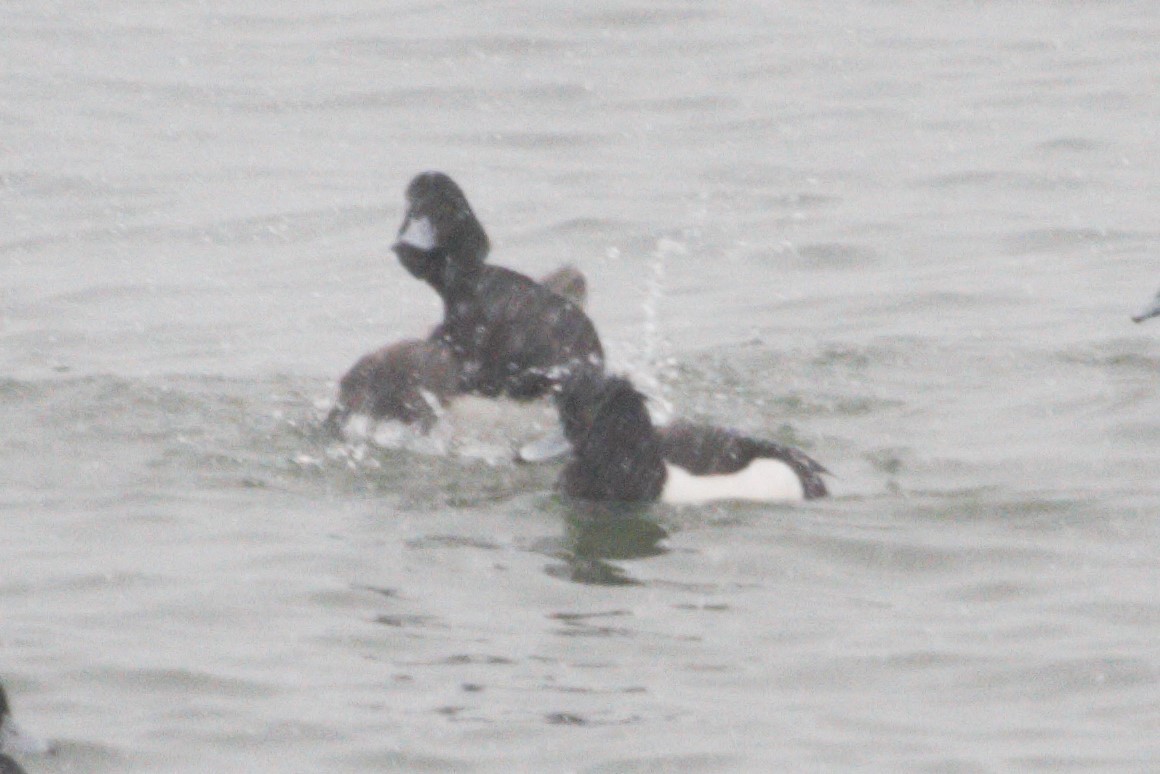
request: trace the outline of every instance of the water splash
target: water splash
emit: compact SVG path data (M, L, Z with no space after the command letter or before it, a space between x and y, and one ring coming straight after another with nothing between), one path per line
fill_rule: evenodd
M655 422L665 425L674 415L674 407L665 385L676 366L676 361L665 353L666 345L661 332L660 308L665 294L667 261L674 256L683 256L689 253L685 242L665 237L659 238L649 260L649 273L642 305L642 311L644 316L641 347L637 357L638 361L632 369L632 376L638 387L650 397L650 412Z
M342 440L329 446L326 455L353 468L378 466L376 450L400 450L425 456L457 458L484 462L490 465L512 465L522 445L553 431L558 427L553 405L545 400L523 403L502 399L498 400L463 394L446 406L437 406L438 421L427 432L416 425L392 420L376 420L358 413L348 418L342 428Z

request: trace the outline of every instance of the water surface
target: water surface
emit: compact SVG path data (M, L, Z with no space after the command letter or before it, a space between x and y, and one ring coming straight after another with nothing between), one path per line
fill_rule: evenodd
M1160 328L1128 322L1158 285L1160 10L1146 2L963 3L651 3L435 5L347 1L317 5L174 3L154 8L18 4L0 16L0 426L0 670L22 724L59 744L55 755L22 760L30 771L381 770L1151 770L1160 758L1160 536L1155 451L1160 442ZM494 241L493 261L537 276L569 260L589 275L591 311L614 365L648 387L657 406L800 445L833 470L833 499L807 505L591 510L553 496L553 466L513 466L503 457L337 446L316 430L339 375L365 350L426 332L441 314L435 294L406 275L389 252L410 176L434 167L460 181Z

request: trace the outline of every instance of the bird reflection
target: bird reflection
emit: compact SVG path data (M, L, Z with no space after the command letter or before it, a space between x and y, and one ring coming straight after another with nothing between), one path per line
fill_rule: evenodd
M662 555L669 551L660 544L669 534L650 517L649 508L640 504L585 502L571 502L569 512L566 517L563 544L555 554L563 563L550 565L546 570L550 575L580 583L600 585L636 585L640 582L629 576L623 568L608 561L640 559Z

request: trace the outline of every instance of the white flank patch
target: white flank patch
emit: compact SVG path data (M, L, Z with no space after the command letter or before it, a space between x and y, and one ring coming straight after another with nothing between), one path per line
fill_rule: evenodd
M759 458L752 461L749 466L735 473L703 476L695 476L679 466L665 463L667 475L661 498L665 502L679 504L697 504L718 500L738 500L772 502L799 501L804 499L804 488L798 476L790 466L776 459Z
M421 250L432 250L436 245L436 232L427 216L417 218L409 218L403 231L400 235L398 241Z

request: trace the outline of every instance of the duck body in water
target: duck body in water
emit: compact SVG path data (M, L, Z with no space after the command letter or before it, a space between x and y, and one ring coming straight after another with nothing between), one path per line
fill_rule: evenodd
M18 726L13 717L3 685L0 685L0 774L24 774L24 769L8 754L42 754L49 751L49 745L30 735Z
M752 438L720 427L679 422L660 428L654 427L643 396L626 378L590 373L578 375L564 383L556 399L564 434L572 445L572 456L560 476L557 487L564 495L589 500L612 501L656 501L693 504L721 500L788 502L826 497L825 468L800 450L770 441Z
M383 347L361 357L340 380L337 398L324 423L325 429L335 435L358 436L366 434L374 423L393 422L410 427L419 434L429 434L455 402L462 402L464 394L461 388L459 359L437 329L429 339L406 339ZM584 275L573 266L565 266L541 278L539 285L582 309L586 301L587 285ZM513 429L541 425L541 411L534 411L530 419L512 416ZM473 407L472 411L494 417L505 412L478 412ZM510 411L514 416L522 412Z
M491 397L503 396L524 400L541 397L578 368L603 370L604 354L594 325L578 305L520 273L486 263L490 249L490 241L458 184L441 172L425 172L413 178L406 191L407 210L393 249L408 272L429 284L443 299L445 316L430 338L446 344L459 364L459 391Z

